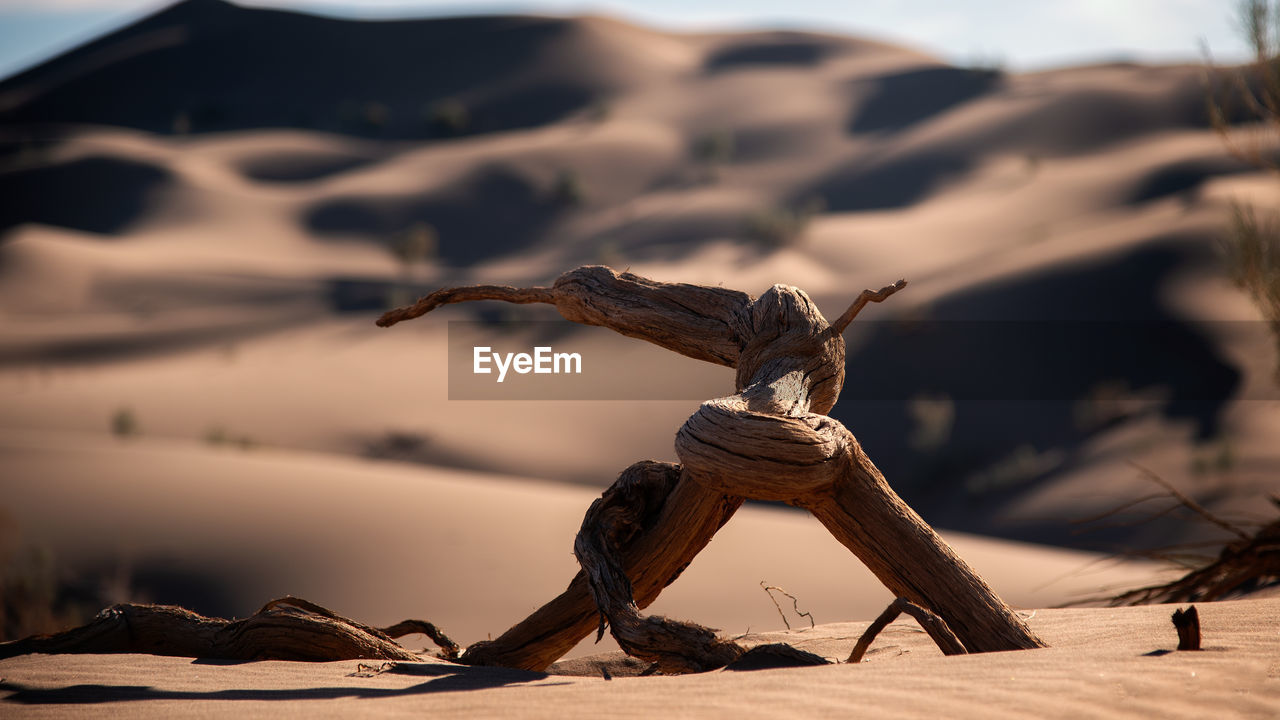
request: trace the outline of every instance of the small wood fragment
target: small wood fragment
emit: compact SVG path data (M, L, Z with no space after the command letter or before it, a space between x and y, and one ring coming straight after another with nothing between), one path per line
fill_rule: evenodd
M757 670L825 665L832 664L826 658L784 643L772 643L754 647L726 666L725 670L736 671L752 671Z
M1179 638L1178 650L1201 650L1201 632L1197 608L1193 605L1184 610L1176 609L1171 617Z

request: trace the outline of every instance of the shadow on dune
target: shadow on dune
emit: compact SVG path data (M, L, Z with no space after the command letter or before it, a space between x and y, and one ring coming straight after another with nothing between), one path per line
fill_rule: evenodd
M1030 153L1043 156L1084 154L1150 134L1176 130L1204 130L1212 127L1208 110L1204 68L1192 66L1139 66L1119 65L1078 68L1012 77L991 96L1017 111L1000 113L997 120L949 138L946 142L954 148L966 145L993 150ZM1233 124L1253 120L1236 102L1224 107L1226 121Z
M939 67L915 70L874 79L860 101L849 124L849 131L855 134L859 133L901 130L983 95L998 87L1003 79L1003 74L997 71L948 67Z
M432 677L426 681L404 688L361 687L357 681L341 687L285 688L248 689L242 688L202 691L162 690L151 686L85 684L46 688L0 680L0 692L10 693L3 702L29 705L91 705L109 703L163 700L210 701L279 701L322 700L344 698L369 699L404 697L431 693L482 690L541 681L550 677L544 673L498 668L457 665L397 663L382 674L388 674ZM565 682L544 683L536 687L547 687L569 684Z
M208 617L234 617L243 609L236 600L230 579L215 572L194 567L183 559L153 559L133 568L129 579L132 596L152 603L181 606Z
M850 344L845 390L832 415L848 426L903 497L929 521L943 527L1060 545L1076 543L1069 525L1023 527L1002 515L1007 506L1057 474L1075 467L1084 442L1146 412L1188 423L1199 440L1215 438L1221 431L1220 416L1240 385L1240 372L1221 356L1203 329L1168 312L1158 299L1169 276L1190 264L1206 262L1205 246L1168 239L1118 256L1034 273L964 291L938 300L923 320L866 324L863 337ZM941 407L947 416L927 447L911 447L923 425L920 408ZM1123 528L1089 538L1091 542L1132 541L1137 530ZM1110 402L1118 395L1148 398L1141 409Z
M962 175L986 158L1002 155L1021 155L1033 160L1086 153L1162 131L1209 128L1205 90L1196 68L1174 67L1145 68L1121 66L1091 69L1099 78L1089 78L1086 69L1024 76L1005 76L997 72L954 68L930 68L871 80L872 89L860 100L850 119L849 133L882 133L883 141L793 194L793 198L821 196L833 212L893 209L909 206L926 198L950 178ZM1138 203L1193 189L1209 177L1241 171L1240 165L1221 158L1175 164L1154 172L1121 201ZM965 122L950 133L915 136L900 143L894 134L968 107L986 106L996 103L987 122ZM1141 82L1167 87L1165 91L1148 95L1114 89L1112 83Z
M1056 91L1044 101L1028 105L1029 109L987 129L984 141L1000 147L1036 153L1068 155L1089 152L1155 132L1179 129L1203 129L1209 126L1203 90L1188 81L1183 89L1172 93L1165 93L1154 99L1122 91L1091 87L1070 91ZM1012 100L1039 98L1032 88L1008 96Z
M0 119L8 123L78 123L123 126L162 134L286 127L323 130L379 138L416 139L507 130L550 123L584 107L613 88L601 65L585 55L572 72L538 73L532 71L547 54L591 53L591 45L580 42L579 21L536 17L473 17L385 21L346 21L291 12L241 7L217 0L187 0L0 83ZM465 116L460 124L435 122L436 107L445 102L459 103Z
M1144 176L1125 199L1127 203L1138 204L1164 198L1173 195L1183 195L1192 194L1205 182L1213 178L1254 170L1242 162L1225 157L1186 161L1164 165Z
M712 52L704 61L704 70L709 73L719 72L755 66L788 66L809 67L817 65L841 49L839 45L815 39L780 39L772 42L761 40L729 45Z
M105 235L119 233L144 214L148 207L151 194L165 185L172 177L168 171L148 164L111 157L89 157L61 164L7 172L0 175L0 233L24 223L38 223Z
M286 151L256 155L240 164L239 170L248 178L256 181L284 183L303 182L323 179L369 165L374 162L374 158L350 154L307 152L291 152Z
M949 152L915 154L906 157L881 160L866 160L852 164L821 180L795 196L825 198L827 208L834 212L870 211L906 207L922 200L942 185L947 179L961 176L968 172L975 161L974 156Z
M784 159L794 154L799 154L807 151L812 140L806 127L795 127L784 124L777 125L761 125L736 128L733 134L734 164L744 164L762 162L777 159Z
M465 266L531 247L565 208L546 192L518 174L501 167L491 166L481 168L443 190L428 195L392 197L381 196L349 197L331 200L311 209L304 219L306 227L317 235L362 235L389 246L397 234L418 223L425 223L434 228L437 237L436 258L447 265Z

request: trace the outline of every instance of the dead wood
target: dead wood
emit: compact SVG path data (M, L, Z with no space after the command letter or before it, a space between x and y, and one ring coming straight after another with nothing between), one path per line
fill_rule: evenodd
M1201 632L1197 608L1193 605L1184 610L1176 609L1172 615L1172 620L1179 638L1178 650L1201 650Z
M0 644L0 659L30 653L140 653L225 660L273 660L328 661L353 659L418 660L422 658L394 642L392 637L426 630L430 623L408 620L382 631L338 615L328 609L295 597L274 599L253 615L240 621L205 617L179 607L142 604L118 604L103 611L88 625L52 635L38 636ZM456 654L457 646L441 634L445 654Z
M738 671L747 671L767 669L824 665L833 664L829 660L813 653L799 649L784 643L773 643L755 646L726 666L725 670Z
M919 606L900 596L888 606L867 628L857 642L846 662L859 664L877 635L905 611L916 620L945 655L957 655L966 654L965 647L942 619L927 609Z
M626 532L618 532L617 547L638 608L647 607L667 585L674 581L741 504L743 499L711 491L689 480L677 464L643 461L628 468L601 498L636 492L631 485L642 484L647 503ZM542 671L599 627L600 610L595 603L585 571L578 572L565 591L493 641L480 641L467 648L461 659L468 664L493 665ZM669 494L658 500L656 488L670 488Z
M768 585L762 580L759 584L773 603L785 625L788 630L792 628L784 613L781 606L773 595L771 591L777 591L792 600L793 610L799 617L806 617L809 621L811 629L817 625L811 613L800 610L798 605L799 601L796 597L788 592L784 589L776 586Z
M1280 583L1280 518L1258 526L1252 530L1218 517L1151 471L1135 464L1144 477L1161 486L1164 491L1122 505L1108 512L1079 522L1092 522L1106 518L1139 503L1157 499L1171 499L1173 503L1137 522L1143 522L1183 507L1206 522L1221 528L1235 538L1220 545L1216 556L1195 555L1184 559L1179 553L1185 546L1129 554L1167 561L1181 560L1191 568L1184 575L1168 582L1138 588L1108 597L1083 599L1076 604L1104 601L1111 606L1214 601L1247 594ZM1272 503L1280 508L1280 498L1272 497Z
M631 582L622 567L621 548L639 532L646 516L652 516L670 491L669 476L625 472L616 484L588 509L574 547L575 554L586 573L593 600L599 611L597 642L603 635L607 623L621 648L630 655L655 664L664 674L699 672L726 666L747 651L731 641L719 639L713 630L697 624L672 620L659 616L644 617L639 612Z
M545 646L549 631L561 647L580 632L585 620L579 583L586 585L595 608L624 648L673 666L714 667L739 652L695 625L640 616L639 612L671 578L656 563L659 557L640 551L674 532L690 560L743 498L783 501L810 510L896 594L920 605L936 609L970 652L1041 647L1042 643L964 562L894 493L845 427L825 414L834 406L844 381L844 343L840 332L870 302L882 301L906 285L904 281L862 294L832 326L803 291L778 284L754 300L744 293L724 289L657 282L596 266L569 271L548 288L485 290L491 298L552 303L567 320L607 327L696 358L736 368L736 394L704 403L676 434L676 449L682 464L669 470L668 480L678 477L662 507L674 515L692 498L708 507L682 518L693 523L636 530L645 523L615 507L631 490L616 485L589 512L574 548L585 571L561 597L497 640L466 651L462 659L528 667L540 655L527 645ZM459 295L447 289L421 299L409 314ZM392 311L379 322L389 325L402 317L403 311Z
M1110 605L1136 605L1145 604L1213 601L1241 595L1280 583L1280 519L1265 525L1246 539L1226 543L1212 561L1170 582L1134 589L1108 599Z
M674 580L747 498L783 501L809 510L897 596L938 613L969 653L1041 647L1043 643L891 488L845 427L829 416L845 380L845 347L841 332L868 303L883 301L906 285L905 281L861 294L832 326L802 290L777 284L758 298L724 288L657 282L595 265L566 272L550 287L477 286L437 290L409 307L385 313L377 323L386 327L450 303L479 300L553 304L566 320L605 327L691 357L735 368L735 394L706 402L677 432L675 446L682 464L643 462L630 466L587 512L573 548L582 568L562 593L496 639L473 644L459 655L459 662L542 671L591 632L608 629L627 652L653 662L653 671L686 672L722 667L745 655L743 648L699 625L640 614ZM280 629L238 650L257 657L292 653L311 629L267 624ZM185 624L192 638L153 642L150 652L180 647L184 655L228 652L204 639L211 631L201 620ZM399 659L393 645L358 657ZM377 640L380 632L345 621Z

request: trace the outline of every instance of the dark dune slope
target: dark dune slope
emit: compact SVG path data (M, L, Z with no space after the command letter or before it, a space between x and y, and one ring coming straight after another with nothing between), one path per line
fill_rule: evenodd
M608 63L582 62L574 71L538 76L531 71L547 53L570 56L590 43L580 21L548 18L484 17L383 21L338 20L289 12L244 8L217 0L187 0L0 84L0 122L30 124L55 122L116 125L154 132L237 130L270 127L310 128L372 137L421 138L529 127L553 121L615 90L620 80L603 68Z

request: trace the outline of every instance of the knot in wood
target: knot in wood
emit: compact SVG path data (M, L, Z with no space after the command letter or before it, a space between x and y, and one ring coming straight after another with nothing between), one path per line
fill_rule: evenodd
M825 415L836 403L844 378L845 344L804 292L791 286L776 285L754 302L748 311L748 336L739 352L736 381L738 394L705 402L677 433L676 448L682 464L697 482L720 492L756 499L783 501L798 504L831 486L846 470L852 437L841 424Z
M855 442L843 425L828 416L807 412L786 416L753 411L742 395L707 401L678 431L675 444L683 468L701 485L726 494L760 500L779 501L805 507L816 496L826 491L849 471L850 448Z
M749 310L749 327L738 356L735 386L740 393L755 385L768 385L793 372L801 372L802 382L789 393L795 405L780 410L783 414L808 411L825 414L836 404L844 380L845 344L840 333L835 332L805 292L792 286L775 285L753 302Z

